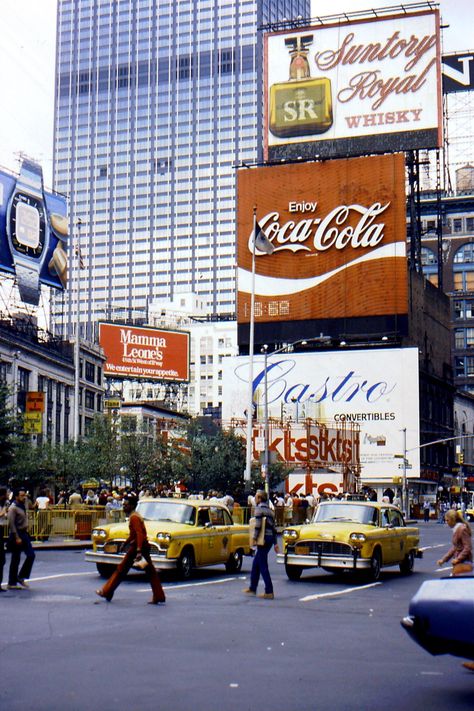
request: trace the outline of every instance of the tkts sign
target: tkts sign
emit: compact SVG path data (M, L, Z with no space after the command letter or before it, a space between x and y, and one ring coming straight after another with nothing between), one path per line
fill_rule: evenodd
M342 318L407 314L405 185L404 160L401 154L317 163L296 164L241 170L238 177L238 319L241 324L249 321L252 284L253 206L257 201L257 218L261 228L273 245L272 255L256 251L255 268L255 322Z

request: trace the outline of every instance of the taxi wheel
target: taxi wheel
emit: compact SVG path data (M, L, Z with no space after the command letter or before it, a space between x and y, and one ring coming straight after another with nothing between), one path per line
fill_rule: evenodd
M178 574L181 579L188 579L191 577L194 566L194 553L192 549L188 547L183 550L181 555L178 561L177 566Z
M104 563L98 563L96 564L97 570L100 576L107 579L111 577L116 568L116 566Z
M238 550L231 554L228 560L225 565L226 573L235 573L240 571L242 567L243 558L243 554L241 550Z
M405 557L403 561L400 562L399 566L400 572L404 575L408 575L412 573L414 568L414 552L410 551Z
M381 567L381 554L379 549L375 549L371 557L369 574L370 580L374 581L374 582L379 580Z
M293 581L296 581L300 579L302 572L302 567L293 565L289 565L285 564L285 570L288 578Z

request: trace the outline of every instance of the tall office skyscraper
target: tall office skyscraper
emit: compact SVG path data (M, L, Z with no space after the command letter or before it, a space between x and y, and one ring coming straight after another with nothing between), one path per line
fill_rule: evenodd
M56 331L63 334L75 320L77 297L84 336L93 337L94 322L104 317L145 315L150 299L171 298L186 288L207 299L213 314L232 315L235 311L235 200L235 165L260 160L259 137L262 108L262 25L279 20L310 16L310 0L59 0L56 90L54 170L55 189L70 196L71 243L79 238L83 265L80 271L71 249L70 287L66 296L54 299L52 310Z

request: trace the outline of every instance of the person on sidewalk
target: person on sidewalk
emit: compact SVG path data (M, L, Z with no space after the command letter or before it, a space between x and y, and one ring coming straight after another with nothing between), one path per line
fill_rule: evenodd
M3 572L5 561L5 534L7 523L8 498L7 493L7 489L4 487L0 487L0 592L4 592L4 588L2 587L3 577Z
M28 530L28 519L26 507L26 500L27 494L25 488L20 487L13 490L13 500L8 510L8 521L10 532L8 546L11 553L11 558L9 570L9 574L8 589L14 589L29 588L27 581L29 579L35 558L35 554L32 545ZM18 571L22 551L25 555L25 559L20 570Z
M260 576L262 576L265 586L265 592L258 597L266 599L274 599L273 586L268 566L268 553L274 545L275 553L279 551L274 513L269 505L267 492L260 490L256 492L255 499L256 504L255 513L255 527L253 544L256 549L256 553L253 559L249 588L245 589L243 592L250 595L256 595L257 588ZM263 545L257 545L257 541L262 525L265 525L264 541Z
M165 603L165 596L160 579L150 557L150 550L145 525L141 516L135 511L138 501L136 494L127 494L123 500L123 508L125 515L129 517L129 537L125 543L129 544L129 549L113 574L101 589L96 590L96 594L110 602L116 589L125 578L127 574L134 564L143 558L147 564L145 569L149 575L153 596L149 604Z

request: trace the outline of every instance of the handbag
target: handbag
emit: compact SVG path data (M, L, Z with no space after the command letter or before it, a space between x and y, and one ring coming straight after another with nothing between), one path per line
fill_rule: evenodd
M455 576L472 573L473 567L472 562L461 562L453 565L452 570L452 575Z
M260 546L264 545L265 539L266 518L264 515L262 518L260 530L258 536L256 540L256 545ZM254 544L256 523L256 518L252 517L249 522L249 540L251 548Z
M144 570L148 565L148 561L143 557L140 558L135 560L133 564L133 568L139 570Z

